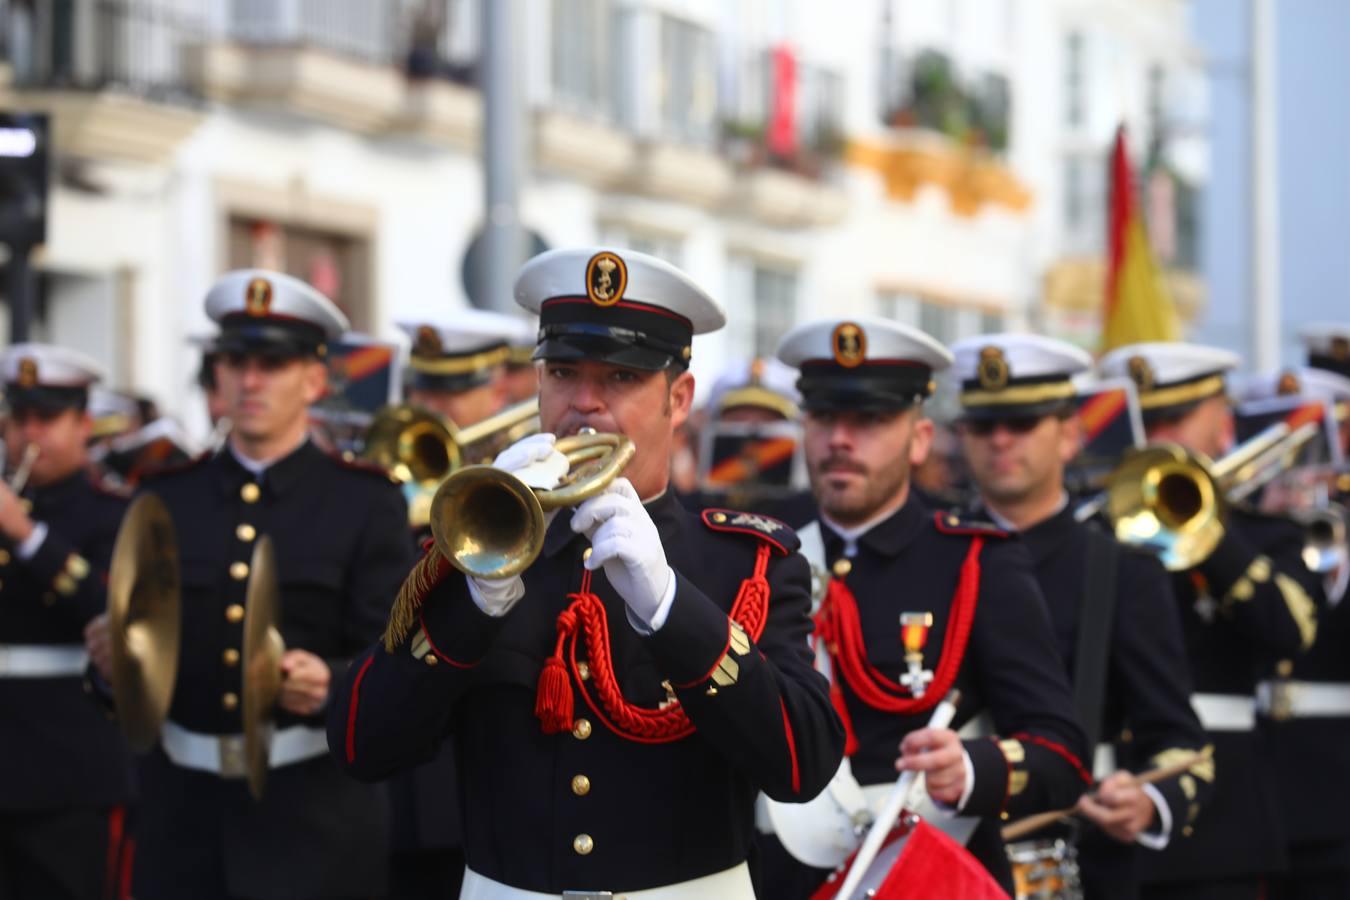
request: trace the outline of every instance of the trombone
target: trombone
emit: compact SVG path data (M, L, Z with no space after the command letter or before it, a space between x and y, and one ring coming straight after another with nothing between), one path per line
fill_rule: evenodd
M402 484L409 509L409 524L415 528L429 525L432 496L446 477L464 466L488 461L500 450L539 429L537 400L531 399L514 405L474 425L461 428L446 418L420 406L405 404L387 407L379 412L367 432L362 457L382 467Z
M1317 434L1319 423L1307 423L1295 429L1282 421L1266 428L1217 461L1166 441L1129 452L1109 476L1103 494L1078 509L1076 516L1081 522L1103 509L1118 541L1155 550L1168 571L1181 571L1195 567L1209 557L1223 537L1228 505L1245 499L1291 465L1298 451Z

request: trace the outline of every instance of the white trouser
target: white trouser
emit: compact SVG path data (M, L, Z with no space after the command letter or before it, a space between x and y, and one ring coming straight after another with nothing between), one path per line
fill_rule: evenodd
M206 772L225 778L244 778L247 772L243 734L203 734L190 731L171 721L165 721L161 733L161 745L171 761L179 767ZM297 725L274 731L269 752L269 768L274 769L304 761L327 754L328 750L326 732L322 729Z
M608 898L615 900L756 900L747 865L742 863L727 870L676 884L641 890L616 893L603 890L572 890L559 894L542 893L511 887L466 869L459 900L559 900L566 897L581 900Z
M0 678L42 678L76 676L82 675L89 661L88 655L82 645L0 645Z

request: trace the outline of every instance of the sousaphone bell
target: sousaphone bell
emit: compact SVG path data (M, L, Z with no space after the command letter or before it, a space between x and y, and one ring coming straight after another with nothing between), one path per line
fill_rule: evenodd
M153 494L143 494L132 503L119 528L109 573L108 610L112 655L112 685L119 725L131 748L141 753L155 746L172 701L180 654L181 595L178 551L172 519L162 501Z

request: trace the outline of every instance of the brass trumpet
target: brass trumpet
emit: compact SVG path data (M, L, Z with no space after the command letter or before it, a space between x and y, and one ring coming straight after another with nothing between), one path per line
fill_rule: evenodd
M538 430L538 405L536 400L528 400L512 406L483 421L464 428L427 409L409 404L388 407L378 413L367 433L361 457L384 468L403 485L408 504L410 526L421 527L428 525L432 495L449 474L465 465L490 460L499 450Z
M1108 477L1104 497L1105 513L1119 541L1156 550L1160 560L1170 572L1190 569L1207 559L1223 537L1228 503L1243 499L1288 465L1298 449L1317 433L1318 424L1312 422L1293 430L1285 423L1276 423L1239 445L1219 460L1211 461L1204 455L1165 441L1129 453Z
M570 467L561 485L551 490L532 488L514 474L486 465L467 466L449 475L437 490L430 504L430 524L437 550L459 570L475 577L498 579L515 576L529 567L542 549L545 531L544 512L578 504L602 492L625 468L636 451L631 440L624 435L589 432L558 439L555 448L566 456Z

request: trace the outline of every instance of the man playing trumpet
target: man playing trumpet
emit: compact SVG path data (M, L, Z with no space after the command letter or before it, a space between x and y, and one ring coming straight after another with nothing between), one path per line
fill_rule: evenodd
M634 898L753 897L747 866L758 791L785 800L807 800L823 787L839 763L843 735L808 649L808 571L791 530L772 519L725 510L687 513L667 488L672 435L689 414L695 381L687 371L692 336L724 325L721 307L681 272L655 258L628 252L562 249L527 263L515 284L518 303L540 314L541 422L546 432L521 441L498 456L497 468L518 471L562 466L553 438L591 430L625 435L637 448L624 476L574 511L553 516L538 556L520 576L495 579L458 574L435 548L418 564L397 600L386 640L354 661L329 709L329 745L341 765L356 778L377 779L428 758L442 740L453 739L458 753L467 869L462 897L523 898L609 891ZM487 514L459 507L461 520Z

